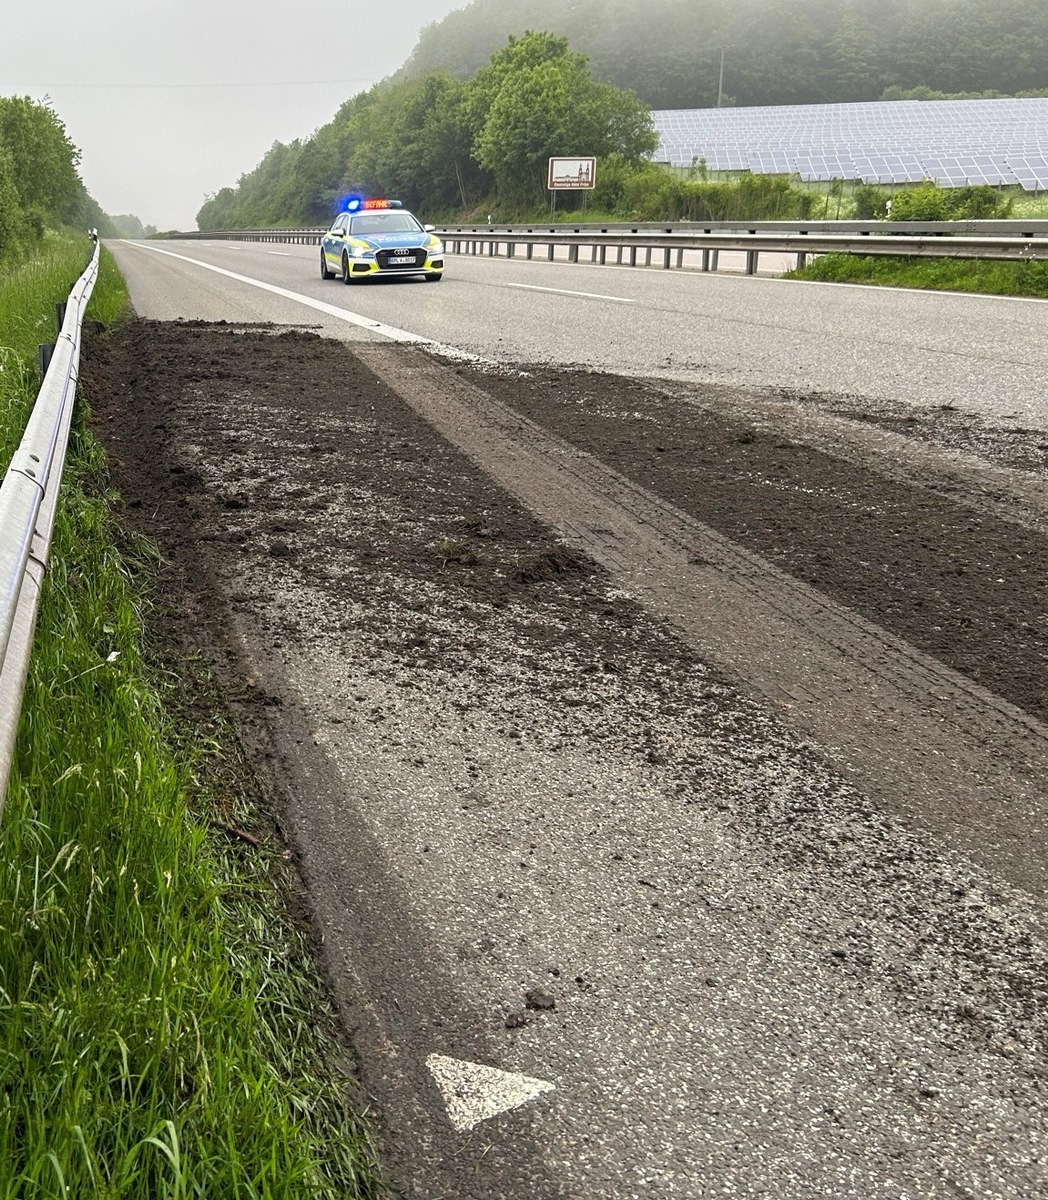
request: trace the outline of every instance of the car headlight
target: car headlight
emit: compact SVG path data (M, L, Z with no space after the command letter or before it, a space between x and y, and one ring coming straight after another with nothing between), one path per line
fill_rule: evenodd
M428 246L428 252L431 257L440 256L444 254L444 243L437 239L432 239Z
M375 251L366 247L354 245L350 244L347 248L349 256L355 259L375 259Z

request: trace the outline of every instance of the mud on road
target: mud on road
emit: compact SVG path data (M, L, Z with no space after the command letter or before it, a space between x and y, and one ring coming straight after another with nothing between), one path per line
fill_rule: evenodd
M1044 1070L1044 957L1032 930L1015 925L1003 897L1024 888L1034 927L1043 915L1043 864L1028 835L1043 822L1048 680L1048 433L957 411L868 404L855 398L748 392L536 367L494 371L427 360L415 350L330 343L302 330L137 322L89 340L81 378L129 523L158 542L168 563L158 614L178 641L214 656L264 772L287 778L294 768L260 731L285 700L258 664L268 658L290 677L342 670L344 685L302 736L323 748L348 725L423 778L454 775L469 819L512 821L483 786L496 748L542 756L547 767L582 742L641 770L672 811L700 810L733 829L830 906L836 880L871 898L870 927L825 953L865 988L875 984L1036 1077ZM795 659L780 655L782 671L804 671L809 647L841 620L911 679L930 679L963 717L964 750L942 752L947 808L932 797L934 773L909 790L900 719L863 725L845 752L818 735L837 714L803 689L793 705L788 677L769 682L777 663L742 670L771 628L756 627L702 653L718 590L702 572L726 553L815 606ZM604 491L644 528L623 532L570 509L575 482L598 499ZM558 536L490 476L542 491L548 464L551 523L579 536ZM702 588L709 606L691 627L657 597ZM992 888L973 904L974 878L942 867L957 852L988 870ZM523 873L550 852L539 825L521 812L525 843ZM406 801L390 817L418 840L419 877L434 868ZM425 1164L406 1153L398 1174L404 1189L425 1196ZM515 1167L492 1151L486 1165L508 1195L521 1194ZM473 458L451 444L419 410L459 431ZM372 1084L389 1063L358 1045ZM1011 821L1015 835L995 850L988 830ZM580 1005L599 982L580 973L573 984ZM645 528L665 541L629 558ZM767 765L789 760L789 788ZM500 953L486 943L468 953L484 960ZM597 800L579 795L579 821ZM389 699L400 690L414 717ZM565 777L550 786L574 797ZM245 652L246 629L260 644Z

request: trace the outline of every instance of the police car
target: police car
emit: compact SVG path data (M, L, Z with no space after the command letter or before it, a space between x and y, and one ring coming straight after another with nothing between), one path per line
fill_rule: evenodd
M425 226L397 200L355 198L350 200L320 241L320 271L323 279L333 279L338 275L346 285L377 276L420 275L429 282L438 282L442 277L444 266L444 245L433 233L433 226Z

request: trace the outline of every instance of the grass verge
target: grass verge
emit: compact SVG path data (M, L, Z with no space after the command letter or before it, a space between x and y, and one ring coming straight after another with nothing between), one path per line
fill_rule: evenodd
M249 1200L378 1197L381 1193L367 1120L360 1116L304 924L293 918L293 871L270 839L232 844L212 824L257 824L262 815L243 808L251 786L220 715L205 730L179 727L166 702L178 691L207 685L203 666L192 681L164 674L146 648L155 552L147 543L129 542L115 522L103 455L88 431L82 403L74 429L0 838L0 1198L11 1200L200 1198ZM88 258L87 240L52 239L42 257L0 278L0 440L13 449L35 394L36 343L53 339L54 301L64 298ZM111 322L127 304L122 280L107 254L88 316Z
M785 278L816 281L853 283L894 287L1032 297L1048 297L1048 261L1021 262L948 259L918 259L837 254L826 254L816 258L803 268L786 272Z

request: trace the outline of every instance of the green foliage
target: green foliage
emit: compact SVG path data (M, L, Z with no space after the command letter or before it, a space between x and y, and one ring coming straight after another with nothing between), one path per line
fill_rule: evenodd
M13 258L21 249L28 236L29 231L26 213L21 205L15 179L15 173L12 155L4 146L0 145L0 263Z
M621 218L640 221L665 221L781 220L804 219L811 216L818 199L815 194L793 187L785 177L744 174L731 181L711 182L703 164L697 165L691 178L682 178L652 163L634 163L612 155L600 163L592 201L595 208Z
M256 169L206 201L196 215L202 230L255 226L292 225L330 220L341 197L356 192L396 196L417 212L448 212L481 202L494 191L506 205L526 208L544 204L548 158L557 155L613 155L627 162L638 162L657 147L649 111L634 97L592 77L585 56L570 53L566 41L540 32L512 38L468 84L443 71L376 87L344 104L334 119L305 143L275 144Z
M438 73L375 92L371 103L356 110L349 123L352 142L345 190L394 195L411 208L441 208L467 203L467 182L476 172L470 167L471 145L464 109L466 86L448 74Z
M893 197L890 218L895 221L944 221L949 220L950 205L946 191L932 182L926 182L916 187L900 191L898 197Z
M56 230L64 225L86 230L96 227L103 236L113 232L111 224L87 192L78 174L79 152L67 136L64 125L49 104L39 104L26 97L0 97L0 265L19 260L41 242L47 229Z
M14 182L20 204L24 210L36 209L53 217L63 216L77 197L80 181L77 172L80 154L67 137L64 125L49 105L36 103L27 97L0 98L0 143L11 157Z
M541 203L545 196L548 159L552 156L616 155L627 160L638 160L658 146L649 114L634 97L592 79L585 56L569 53L566 40L531 32L521 39L511 37L508 46L493 57L491 65L474 79L469 109L477 132L473 150L478 163L492 174L500 197L523 204Z
M1048 261L1023 262L949 259L916 259L881 256L854 256L839 254L818 256L803 269L789 272L788 278L830 282L843 282L950 291L1048 298Z
M852 194L854 208L853 217L857 220L871 220L884 219L888 214L887 203L890 197L890 193L873 185L863 184L856 187Z
M1003 197L992 187L984 185L945 189L930 180L915 187L898 190L891 198L890 219L894 221L940 221L1006 218L1011 210L1011 200Z
M885 89L880 98L885 101L915 100L920 101L930 101L1003 98L1004 94L996 90L988 90L977 92L947 93L925 86L921 86L910 88L904 88L894 85Z
M466 79L481 69L510 33L529 28L547 30L587 53L595 77L635 93L650 108L713 107L717 102L722 49L724 53L724 88L740 106L876 100L888 89L901 96L941 95L1026 95L1048 87L1048 29L1042 0L896 0L744 0L648 0L642 7L630 0L475 0L425 29L397 81L442 69Z

